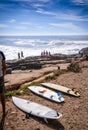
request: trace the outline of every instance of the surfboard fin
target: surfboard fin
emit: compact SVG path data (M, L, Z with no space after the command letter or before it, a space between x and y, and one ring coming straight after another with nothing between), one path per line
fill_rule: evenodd
M30 115L31 114L26 114L25 118L29 119Z
M48 125L48 121L47 118L44 118L44 120Z
M61 93L59 92L56 93L58 94L56 95L61 96Z
M31 114L31 111L30 113L26 113L26 117L28 120Z

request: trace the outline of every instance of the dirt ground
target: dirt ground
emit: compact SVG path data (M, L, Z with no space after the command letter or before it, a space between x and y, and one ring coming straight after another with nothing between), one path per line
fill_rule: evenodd
M25 113L24 113L17 108L16 108L12 102L12 97L6 98L6 106L7 114L5 118L2 117L2 113L1 104L0 105L0 130L88 130L88 61L84 61L86 62L82 62L82 67L83 65L82 71L79 73L68 72L59 76L54 80L49 81L52 83L63 85L68 87L71 88L75 87L80 93L81 96L77 98L78 97L75 97L62 93L63 98L64 96L65 102L63 103L58 103L52 102L48 100L38 96L29 91L30 92L26 95L19 96L25 99L28 99L35 102L40 103L49 107L52 108L58 112L59 112L63 115L62 116L60 119L54 120L48 120L48 124L45 123L43 119L37 117L31 116L30 116L28 120L25 116Z

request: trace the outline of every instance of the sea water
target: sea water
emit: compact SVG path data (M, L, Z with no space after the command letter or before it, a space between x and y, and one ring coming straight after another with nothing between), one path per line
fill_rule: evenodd
M88 37L87 35L83 35L79 36L75 35L77 36L0 36L0 50L4 52L7 60L18 59L18 53L23 52L24 57L33 56L40 56L41 54L41 52L46 51L50 52L52 54L60 53L61 54L74 54L78 53L80 49L87 47L88 47Z

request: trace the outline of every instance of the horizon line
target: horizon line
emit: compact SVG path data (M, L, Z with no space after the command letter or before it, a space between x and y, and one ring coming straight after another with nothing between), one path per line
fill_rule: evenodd
M84 35L88 35L88 34L30 34L32 35L26 34L27 35L23 34L15 34L11 35L13 34L7 34L9 35L5 34L4 35L0 35L1 36L74 36L72 35L77 36Z

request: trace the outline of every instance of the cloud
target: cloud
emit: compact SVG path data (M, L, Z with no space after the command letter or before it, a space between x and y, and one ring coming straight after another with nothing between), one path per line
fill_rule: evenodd
M29 22L21 22L21 24L26 25L31 25L31 23Z
M37 3L40 2L44 2L45 3L51 1L51 0L11 0L11 1L24 2L36 2L37 1Z
M23 26L16 26L12 27L15 29L24 30L28 28L24 26Z
M34 7L38 7L36 8L41 7L45 6L46 5L38 3L33 3L32 6Z
M54 12L46 11L40 8L35 11L38 13L43 14L56 16L56 14Z
M39 1L48 2L52 0L50 0L37 0Z
M84 32L85 30L74 24L70 22L65 22L67 23L63 22L65 23L50 23L50 25L55 27L58 28L56 27L61 28L68 30L67 29L71 31L77 32L81 32L79 31Z
M88 21L88 17L81 16L72 14L73 13L66 13L68 14L64 13L66 14L62 13L59 13L55 12L57 13L54 12L46 11L42 9L41 10L40 8L36 10L36 12L41 14L50 15L55 17L59 19L67 20L78 21Z
M43 29L43 26L35 24L34 26L39 29Z
M8 22L13 23L17 21L14 19L12 19Z
M88 5L88 0L73 0L72 2L78 5L81 5L79 4L84 5Z
M5 28L10 27L6 24L4 24L0 23L0 28Z
M62 28L66 27L67 28L69 24L72 25L71 23L50 23L50 25L57 27L64 27Z
M65 20L78 21L88 21L88 17L80 16L68 13L69 14L57 14L56 17L61 19Z

